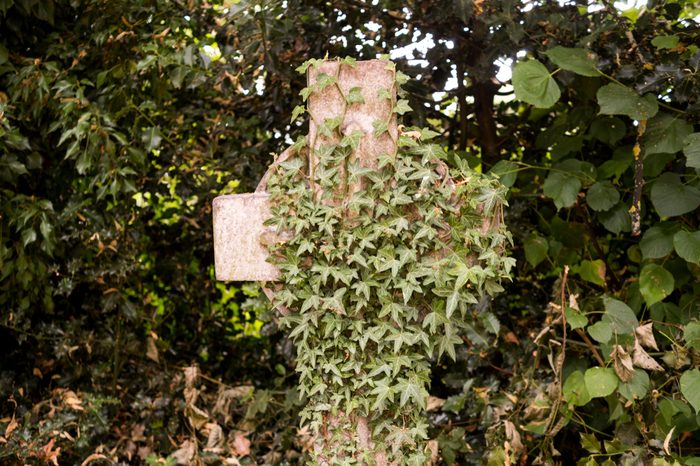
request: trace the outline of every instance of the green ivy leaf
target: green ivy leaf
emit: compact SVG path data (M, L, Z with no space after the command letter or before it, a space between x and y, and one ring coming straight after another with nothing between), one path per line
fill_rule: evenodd
M298 105L293 109L291 117L290 123L295 121L298 117L299 115L303 114L306 110L305 106L301 105Z
M688 167L700 169L700 133L694 133L687 136L684 141L683 147L683 151L686 157L686 164Z
M407 100L401 99L399 100L398 100L393 110L396 114L402 115L412 110Z
M674 290L674 280L673 275L662 266L657 264L647 264L642 269L639 281L640 291L648 306L660 301L669 295Z
M651 42L653 46L659 49L671 49L677 46L679 41L679 37L674 35L665 35L663 36L658 36L653 38Z
M605 397L613 393L618 386L619 380L612 368L593 367L586 370L584 377L586 389L592 398Z
M592 77L601 76L597 68L597 60L594 54L589 50L578 48L571 48L560 46L556 46L544 53L557 66L565 70L573 72L580 75Z
M694 409L696 413L700 412L700 370L696 369L692 369L684 372L680 379L680 384L681 392L686 399Z
M691 232L683 231L678 231L673 237L673 245L678 255L688 262L700 265L700 231Z
M620 199L620 194L610 181L601 181L593 184L589 189L586 195L586 202L594 211L607 211L616 205Z
M567 208L573 206L577 199L578 194L581 188L581 182L579 178L566 173L555 171L551 171L544 182L543 191L545 195L553 200L558 210L562 208Z
M600 88L597 93L597 101L600 107L600 113L610 115L625 115L635 120L647 120L653 117L658 111L658 104L655 97L651 94L641 97L632 89L620 84L614 83L610 83Z
M681 181L680 176L674 173L667 173L661 175L653 184L650 195L653 206L662 217L668 217L682 215L696 209L700 204L700 190L692 186L684 185Z
M352 104L357 103L362 104L366 102L363 96L361 87L352 87L349 91L346 99L347 103Z
M665 113L661 113L649 121L643 140L644 144L645 156L653 154L662 153L672 154L682 150L686 139L693 131L693 126L681 118Z
M561 92L557 84L545 66L539 61L533 59L526 61L517 63L513 69L512 80L516 98L539 108L548 108L555 104L560 98Z
M536 234L532 234L524 241L525 257L529 264L534 268L547 257L548 243L546 239Z

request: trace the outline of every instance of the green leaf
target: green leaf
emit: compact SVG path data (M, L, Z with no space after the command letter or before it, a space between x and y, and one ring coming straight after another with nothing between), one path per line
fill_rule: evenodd
M692 369L684 372L680 379L680 384L681 392L686 399L694 409L696 413L700 412L700 370L696 369Z
M582 406L590 402L591 396L588 391L585 382L584 374L578 370L571 373L566 379L562 388L562 394L565 400L566 401L576 406Z
M569 325L572 329L583 328L588 324L588 320L585 315L578 311L572 308L566 307L565 314L566 320Z
M619 394L628 400L642 399L645 398L650 386L650 380L647 372L642 369L637 368L628 382L619 384L618 390Z
M594 120L591 124L589 131L590 134L597 139L611 146L613 146L625 136L627 129L625 123L621 119L614 117L602 117Z
M546 239L536 234L532 234L524 241L525 257L529 264L534 268L547 257L548 247L548 243Z
M606 313L604 317L607 318L611 325L611 329L618 334L632 334L639 325L637 318L632 309L623 302L606 296L603 300Z
M700 133L694 133L689 135L685 138L683 147L683 151L686 157L686 166L694 168L700 168Z
M581 182L579 178L570 174L564 173L557 171L551 171L544 182L543 188L544 194L554 200L557 209L566 208L573 206L577 200L577 196L581 188Z
M589 452L592 453L601 453L600 446L600 441L596 438L595 434L590 433L581 433L581 446ZM597 462L594 461L595 465L597 466Z
M488 172L499 177L500 182L506 187L510 188L514 185L517 178L518 173L518 169L517 165L513 162L505 160L499 160Z
M620 199L620 194L610 181L600 181L602 182L597 182L590 187L586 195L586 201L591 208L596 211L607 211L616 205Z
M559 87L545 66L535 59L517 63L513 69L512 80L516 98L539 108L548 108L555 104L559 99L561 94Z
M672 252L674 244L674 224L665 223L662 225L657 225L650 228L645 232L639 245L641 250L643 259L656 259L664 257Z
M684 339L688 347L700 351L700 322L692 321L685 325L684 329Z
M663 36L658 36L653 38L651 42L653 46L659 49L671 49L677 46L679 41L679 37L674 35L665 35Z
M673 275L662 266L657 264L647 264L642 269L639 280L640 291L648 306L660 301L672 293L674 287L674 280Z
M696 187L685 185L681 182L680 176L674 173L667 172L661 175L654 183L651 189L650 197L654 207L661 217L679 216L694 210L700 205L700 192Z
M612 336L612 328L609 322L604 321L600 321L592 325L587 328L589 335L595 340L600 343L607 343L611 340Z
M601 75L597 68L597 60L594 54L589 50L578 48L571 48L560 46L556 46L544 53L552 62L559 67L565 70L570 71L583 76L595 77Z
M597 93L597 101L600 107L600 113L610 115L625 115L635 120L647 120L653 117L658 111L658 104L654 96L650 94L641 97L632 89L620 84L614 83L610 83L600 88Z
M586 370L584 377L586 389L592 398L605 397L613 393L618 386L619 380L612 368L593 367Z
M673 245L678 255L688 262L700 265L700 231L691 232L683 231L678 231L673 237Z
M162 139L160 132L159 126L154 126L146 129L143 133L141 138L143 143L145 146L147 151L150 151L156 149L160 146Z
M412 110L407 100L401 99L402 100L398 100L395 106L393 111L398 114L402 115Z
M352 87L349 91L346 97L346 101L350 104L357 103L361 104L365 102L362 92L362 87Z
M665 113L661 113L654 118L650 120L643 138L644 145L645 157L651 154L664 153L673 154L683 149L685 140L693 131L693 126L681 118Z
M602 260L598 259L593 261L587 260L581 261L580 265L578 269L578 274L585 280L593 283L602 287L605 283L606 265Z
M606 229L617 235L622 232L631 231L631 220L626 205L621 202L610 210L598 213L600 221Z
M298 105L293 109L291 118L290 122L294 122L298 117L299 115L303 114L306 110L305 106L303 105Z

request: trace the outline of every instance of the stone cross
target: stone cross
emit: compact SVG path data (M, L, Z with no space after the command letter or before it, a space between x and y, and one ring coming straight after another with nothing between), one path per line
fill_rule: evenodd
M312 174L319 160L314 157L314 150L323 144L340 142L318 132L324 120L344 115L340 126L344 136L360 130L363 135L353 156L365 167L375 167L379 155L395 153L398 130L395 116L390 119L388 130L378 137L374 136L374 121L386 121L392 115L396 97L395 78L392 63L381 60L369 60L348 64L337 61L326 61L308 68L307 82L310 89L321 79L325 79L329 76L337 78L337 85L328 85L319 91L311 93L308 100L309 126L307 144L310 148L308 174ZM261 238L270 233L264 223L269 216L268 194L264 192L267 178L276 165L293 154L286 150L270 168L255 193L228 195L216 197L213 202L213 214L216 279L223 281L276 281L280 275L275 266L267 262L268 252ZM350 192L358 190L362 186L351 186ZM362 100L349 97L362 95Z

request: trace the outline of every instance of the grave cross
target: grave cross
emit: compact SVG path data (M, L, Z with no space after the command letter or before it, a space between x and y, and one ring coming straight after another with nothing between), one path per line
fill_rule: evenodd
M308 101L309 127L307 142L310 147L308 173L312 174L318 161L313 152L323 144L338 143L333 137L319 134L319 127L328 119L344 114L344 119L339 125L344 136L359 131L363 134L354 156L364 167L375 167L380 154L395 152L398 129L395 117L390 120L388 131L378 137L374 136L374 121L385 121L392 114L396 91L393 71L387 68L388 62L381 60L357 61L351 65L336 61L326 61L317 66L308 67L307 80L309 89L328 76L337 78L337 86L331 85L311 94ZM255 193L219 196L213 200L213 214L216 279L223 281L276 281L280 273L275 266L267 262L268 252L263 240L266 234L271 234L264 222L270 215L268 196L264 189L269 172L279 163L290 156L290 150L284 152L270 168ZM355 102L347 96L361 92L362 99ZM351 186L348 192L357 191L361 186ZM388 89L391 94L389 100L385 94Z

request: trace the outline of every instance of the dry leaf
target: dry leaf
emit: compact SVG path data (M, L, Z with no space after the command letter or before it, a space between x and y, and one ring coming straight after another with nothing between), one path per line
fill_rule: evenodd
M185 440L180 446L180 448L174 452L171 456L178 464L182 464L187 465L192 464L196 454L196 445L189 440Z
M663 372L664 368L650 356L646 352L642 347L636 339L635 342L635 346L633 356L633 361L635 366L654 371L659 371Z
M191 424L195 429L199 430L203 428L207 424L209 420L209 416L206 412L194 405L188 405L185 410L185 413Z
M196 366L192 366L184 368L185 382L186 387L194 387L198 380L199 376L199 368Z
M77 411L83 411L84 409L82 405L82 400L71 390L66 390L62 395L63 402L71 408Z
M640 326L635 329L635 333L638 340L640 344L647 347L658 351L658 347L653 334L653 322L648 323Z
M104 459L108 459L105 455L96 453L94 453L90 455L81 463L81 466L86 466L93 461L98 460Z
M666 454L670 456L671 454L669 450L669 446L676 426L673 426L665 438L663 444L663 449Z
M433 465L438 464L439 454L439 444L437 440L433 439L428 441L426 446L426 450L430 452L430 458L428 464Z
M443 406L445 402L445 400L437 397L431 396L429 396L427 402L426 410L429 412L437 410Z
M215 453L219 453L223 451L224 440L224 436L222 428L216 423L207 423L206 427L209 433L208 434L207 443L204 451L209 451Z
M250 440L246 438L244 434L240 432L236 432L234 436L233 446L235 453L238 457L248 456L250 453L250 448L251 444Z
M633 376L635 370L631 356L621 345L614 345L612 350L610 356L613 361L614 370L622 382L628 382Z
M506 420L504 423L506 437L510 443L514 453L518 453L524 449L519 432L515 426L511 421Z
M159 363L159 353L155 343L155 339L150 336L147 339L147 345L146 356L154 362Z
M579 304L578 306L577 299L578 295L576 294L570 294L569 297L569 307L575 310L580 311Z
M8 439L12 433L18 426L18 424L16 420L14 415L13 415L7 427L6 427L4 436L7 440Z

